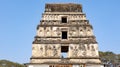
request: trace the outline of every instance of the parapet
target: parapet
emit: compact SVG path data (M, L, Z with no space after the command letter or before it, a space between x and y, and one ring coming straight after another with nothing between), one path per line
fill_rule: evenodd
M66 4L46 4L45 7L45 12L82 12L82 5L80 4L68 3Z

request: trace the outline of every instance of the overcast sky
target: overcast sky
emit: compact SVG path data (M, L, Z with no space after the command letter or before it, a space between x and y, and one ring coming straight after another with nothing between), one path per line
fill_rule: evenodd
M94 29L93 30L96 37L97 41L99 45L99 50L102 51L111 51L118 54L119 52L120 54L120 0L0 0L0 59L5 59L20 63L25 63L29 62L31 55L31 53L32 43L36 34L36 28L39 23L41 16L44 11L45 2L46 3L75 3L82 4L84 14L85 12L87 17L87 18L90 22L92 25Z

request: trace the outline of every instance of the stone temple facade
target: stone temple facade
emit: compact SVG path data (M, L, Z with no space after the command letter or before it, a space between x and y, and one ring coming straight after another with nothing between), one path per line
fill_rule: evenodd
M42 14L42 18L39 25L37 27L37 33L33 42L32 49L32 56L30 59L30 63L27 63L26 66L29 67L100 67L101 61L99 60L98 45L98 44L95 37L93 33L93 28L92 26L86 18L86 14L84 13L83 13L81 4L67 3L65 4L46 4L44 13Z

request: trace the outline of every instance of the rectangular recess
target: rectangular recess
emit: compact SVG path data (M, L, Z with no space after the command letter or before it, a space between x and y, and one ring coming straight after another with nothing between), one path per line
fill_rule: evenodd
M61 46L61 52L68 52L69 51L69 47L67 46Z
M62 39L67 39L67 31L62 31Z
M62 22L63 23L67 23L67 17L63 17L61 18Z

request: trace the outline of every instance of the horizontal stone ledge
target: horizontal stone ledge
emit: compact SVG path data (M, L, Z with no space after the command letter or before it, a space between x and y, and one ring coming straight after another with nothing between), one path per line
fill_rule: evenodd
M60 62L44 62L41 64L51 64L49 65L54 64L58 64L65 65L63 64L67 65L65 64L69 65L68 64L72 65L76 65L81 64L79 65L83 64L86 65L91 64L100 65L102 63L94 62L85 62L87 63L79 62L62 62L58 61Z
M87 26L92 27L91 25L87 24L79 24L81 25L75 24L42 24L44 25L39 25L40 27L44 27L48 26L51 27L55 26L60 27L78 27L80 26L87 27L85 26L89 27Z
M85 44L97 44L96 40L92 39L88 40L37 40L36 38L34 42L33 40L33 44L82 44L80 43Z
M89 20L84 20L86 19L82 20L83 19L79 20L68 20L68 22L81 22L79 23L84 22L89 22ZM40 22L61 22L61 20L40 20Z
M29 59L62 59L59 57L32 57Z
M80 44L78 43L73 43L75 42L71 43L62 42L64 43L54 42L34 42L31 44ZM93 43L83 43L86 44L97 44L97 42Z
M95 36L70 36L67 38L95 38ZM35 38L62 38L59 36L45 36L43 37L39 36L35 36Z
M66 58L54 57L32 57L29 59L59 59L63 60L61 59L65 60L76 59L101 59L98 57L72 57Z
M81 12L46 12L42 13L42 15L85 15L85 13Z
M51 63L46 63L48 62L44 63L24 63L24 65L39 65L44 64L53 65L51 64L57 65L61 64L64 65L64 64L71 65L82 65L80 64L86 65L93 64L98 65L102 65L102 63L82 63L80 62L76 63L70 62L72 63L53 63L55 62Z

